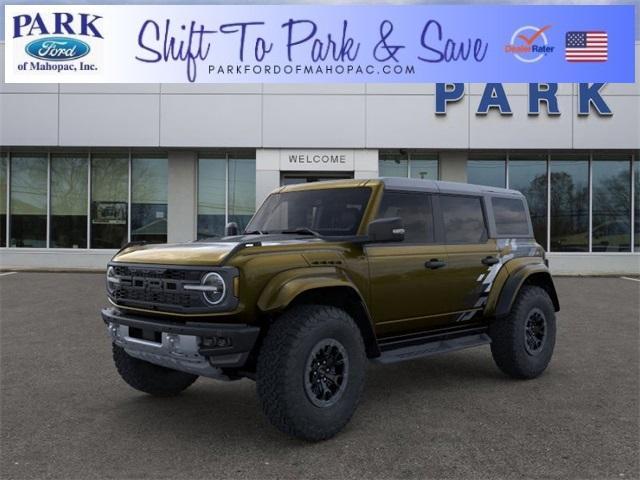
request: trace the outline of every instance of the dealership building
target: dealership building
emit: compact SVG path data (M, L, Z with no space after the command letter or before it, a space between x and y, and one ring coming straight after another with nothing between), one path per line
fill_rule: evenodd
M636 84L361 84L4 84L4 43L0 43L0 261L1 269L100 269L126 241L181 242L221 235L227 222L235 220L242 228L268 193L281 185L329 179L389 176L449 180L522 190L528 200L537 241L546 248L552 270L558 274L640 274L640 42L636 43Z

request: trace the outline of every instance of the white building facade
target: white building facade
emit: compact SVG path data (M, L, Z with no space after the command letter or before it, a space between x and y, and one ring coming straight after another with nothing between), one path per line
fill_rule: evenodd
M4 84L4 43L0 45L0 269L101 269L120 246L127 241L178 242L222 234L228 220L243 226L267 194L279 185L328 179L404 176L476 183L520 189L528 198L537 239L546 249L555 274L640 274L640 43L636 43L636 83L599 86L570 84L440 84L211 84Z

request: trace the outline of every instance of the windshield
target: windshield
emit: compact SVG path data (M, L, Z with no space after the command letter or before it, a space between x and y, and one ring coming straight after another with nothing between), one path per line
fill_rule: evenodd
M266 199L245 230L246 233L316 233L323 236L351 236L356 235L371 193L371 188L332 188L330 189L309 190L286 192L273 194Z

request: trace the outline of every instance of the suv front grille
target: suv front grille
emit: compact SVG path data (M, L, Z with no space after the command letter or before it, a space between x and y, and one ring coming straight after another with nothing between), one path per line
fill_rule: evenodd
M201 292L183 289L185 284L199 284L202 277L213 269L205 267L194 267L156 266L121 264L113 263L114 274L119 280L110 294L111 299L118 305L177 313L201 313L225 310L237 306L237 299L231 295L227 295L227 300L214 307L205 301ZM236 269L226 267L214 269L229 281L235 276Z
M113 264L117 276L149 278L154 278L172 280L183 280L199 282L201 277L205 270L194 269L186 270L181 270L176 268L158 267L144 267L120 265Z
M121 303L128 300L140 302L151 303L157 306L162 305L172 305L181 306L187 308L192 307L194 303L200 303L192 301L192 295L188 293L179 294L173 293L169 293L155 290L132 287L118 287L114 294L114 301Z

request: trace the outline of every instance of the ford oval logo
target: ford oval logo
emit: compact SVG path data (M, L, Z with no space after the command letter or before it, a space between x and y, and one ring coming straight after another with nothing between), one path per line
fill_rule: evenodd
M30 42L25 48L26 53L33 57L41 60L54 61L68 61L77 59L85 56L90 52L90 48L88 44L82 41L73 38L57 37L46 37Z

